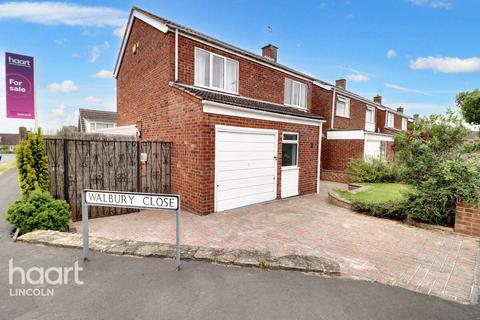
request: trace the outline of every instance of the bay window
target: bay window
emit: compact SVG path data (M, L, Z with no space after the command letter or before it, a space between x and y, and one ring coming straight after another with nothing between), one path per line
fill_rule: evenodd
M238 93L238 70L239 66L237 61L203 50L204 49L195 48L195 85L234 93Z
M284 104L286 105L298 107L306 109L307 93L307 86L304 84L287 78L285 79L284 96Z

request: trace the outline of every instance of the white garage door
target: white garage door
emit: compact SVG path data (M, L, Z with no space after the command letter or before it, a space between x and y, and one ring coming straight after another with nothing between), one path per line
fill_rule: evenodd
M277 152L277 130L271 130L220 126L216 126L215 178L216 186L215 211L221 211L256 203L272 200L276 198Z

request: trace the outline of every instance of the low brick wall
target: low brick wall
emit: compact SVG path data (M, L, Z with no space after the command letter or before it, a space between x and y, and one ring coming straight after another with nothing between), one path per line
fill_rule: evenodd
M460 233L478 237L480 237L480 208L472 205L467 205L463 203L457 203L456 213L454 231Z
M321 180L331 181L336 182L345 183L349 183L353 180L351 180L351 175L343 171L329 170L322 169L321 172Z

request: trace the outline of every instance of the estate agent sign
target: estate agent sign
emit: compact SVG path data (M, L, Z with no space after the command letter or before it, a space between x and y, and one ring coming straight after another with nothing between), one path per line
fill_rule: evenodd
M33 57L6 52L5 55L6 92L6 100L7 118L35 119L35 114L34 61Z
M169 210L176 210L176 256L175 263L177 270L180 268L180 239L179 235L180 213L180 199L179 195L141 193L121 192L102 190L94 190L84 189L82 195L82 214L83 226L82 230L83 244L83 257L87 261L89 253L89 244L88 239L89 235L88 228L88 206L99 206L116 207L140 209Z

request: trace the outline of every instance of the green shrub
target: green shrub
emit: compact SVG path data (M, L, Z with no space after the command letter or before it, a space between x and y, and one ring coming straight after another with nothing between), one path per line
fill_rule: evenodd
M41 135L40 130L35 134L29 132L27 139L20 142L16 149L17 166L19 179L19 183L22 194L26 194L31 191L35 190L48 191L48 158L45 153L45 149L42 135Z
M356 158L349 161L347 168L347 172L352 175L352 181L355 182L381 183L388 182L397 182L401 180L401 171L400 167L393 162L374 159L366 161L366 160L360 158Z
M7 211L6 218L10 223L20 229L21 234L36 230L51 230L66 231L70 215L69 210L69 206L64 200L55 200L48 192L36 191L31 191L12 204Z
M386 218L390 219L399 220L404 220L406 217L406 208L407 202L403 200L394 200L380 203L375 203L359 201L352 201L352 209L358 212L376 217Z

